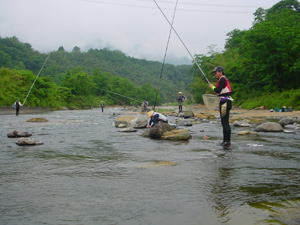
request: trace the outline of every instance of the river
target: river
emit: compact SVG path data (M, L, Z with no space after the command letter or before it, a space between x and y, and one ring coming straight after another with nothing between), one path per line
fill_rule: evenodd
M1 148L0 153L0 224L11 225L21 224L26 225L91 225L95 224L114 225L210 225L226 224L235 225L270 224L300 224L300 133L262 133L258 136L238 136L234 134L239 129L233 128L233 138L232 150L225 151L217 145L221 140L222 134L219 122L201 123L189 127L193 138L186 142L178 142L154 140L140 136L143 130L133 133L121 133L113 125L114 118L113 113L119 113L120 109L106 108L103 114L100 109L49 112L40 114L21 114L18 118L14 115L0 115ZM31 132L33 138L44 143L43 145L22 147L15 144L16 140L7 138L6 134L14 129ZM35 123L25 122L32 117L45 117L49 122ZM204 140L202 136L208 136L209 140Z

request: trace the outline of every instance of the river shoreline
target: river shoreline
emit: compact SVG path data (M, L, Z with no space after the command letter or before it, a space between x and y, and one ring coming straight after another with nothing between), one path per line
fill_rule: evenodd
M251 110L235 108L231 110L231 119L235 119L258 118L273 118L292 117L296 117L300 118L300 111L284 112L270 112L270 110L264 109L253 109ZM193 111L194 115L195 114L203 113L202 114L214 115L218 114L218 111L208 110L204 105L198 104L192 105L184 106L184 111ZM36 107L22 107L19 114L36 114L49 112L54 111L61 111L52 108ZM176 113L178 109L177 106L158 106L156 110L162 110L166 112L166 114L171 113L171 112ZM0 107L0 115L6 115L15 114L15 110L11 107ZM122 108L127 111L138 111L139 109L138 107L126 106L108 106L104 108ZM71 109L64 108L63 110L69 110Z

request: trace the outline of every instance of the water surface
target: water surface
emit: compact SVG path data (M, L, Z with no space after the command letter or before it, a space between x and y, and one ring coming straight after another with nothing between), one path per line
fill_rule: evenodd
M13 225L17 224L28 225L42 224L51 225L63 224L70 225L90 224L119 225L168 225L269 224L300 224L300 137L299 133L261 133L258 137L233 135L233 145L231 150L225 151L216 145L222 140L222 130L219 122L197 124L189 128L193 137L189 142L176 142L153 140L140 136L143 130L133 133L121 133L112 125L115 117L111 114L121 111L117 109L105 109L104 114L99 109L79 111L59 111L33 115L0 115L0 122L0 224ZM45 145L23 147L15 145L16 139L7 139L6 134L14 129L31 132L34 139L42 141ZM50 122L30 123L25 121L34 117L46 117ZM209 136L209 140L203 140L202 136ZM233 134L240 129L233 128Z

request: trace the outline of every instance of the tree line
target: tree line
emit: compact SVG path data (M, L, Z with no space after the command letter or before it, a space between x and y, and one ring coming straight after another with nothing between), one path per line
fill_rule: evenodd
M79 68L75 68L66 72L61 80L60 86L49 77L46 76L37 78L35 85L30 94L26 103L27 106L36 107L34 106L57 108L67 107L72 109L87 108L102 105L140 105L143 100L149 99L151 104L154 104L156 93L156 89L146 83L146 85L138 86L127 79L105 72L96 71L92 74L89 74L83 71ZM0 106L8 106L13 104L18 99L23 102L31 86L36 77L37 76L28 70L17 70L2 67L0 70ZM158 94L158 101L160 101L160 97Z
M247 108L252 108L260 106L273 107L280 107L284 105L296 108L300 108L300 7L298 0L282 0L268 9L258 8L254 14L254 21L252 27L247 30L240 30L236 29L228 33L224 52L213 52L209 55L196 55L197 62L201 64L205 73L210 74L214 66L220 65L224 67L226 75L231 81L233 87L235 103ZM197 102L202 102L201 94L210 92L207 86L194 64L193 68L195 76L191 85L192 93ZM209 78L213 81L213 75Z

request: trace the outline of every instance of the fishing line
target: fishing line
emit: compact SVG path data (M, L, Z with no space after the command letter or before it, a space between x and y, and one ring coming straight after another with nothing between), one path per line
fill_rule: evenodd
M172 32L172 25L171 27L170 28L168 37L166 47L164 56L162 65L160 75L160 80L162 79L162 75L164 70L164 67L165 63L168 50L169 46L169 44ZM178 3L178 0L176 0L176 2L173 13L172 20L172 24L173 26L174 22L175 16L176 15L176 11ZM160 85L156 93L155 101L153 109L154 111L156 106L157 101L158 93L160 90L161 86Z
M164 17L171 27L171 28L174 32L184 47L186 49L192 60L197 66L200 71L207 82L209 85L210 83L208 79L198 63L195 59L193 55L191 53L182 39L178 33L175 29L172 24L167 17L163 11L158 4L156 0L153 0L160 11Z
M43 69L50 55L49 53L44 62L45 63L43 63L41 68L40 69L40 70L37 75L28 92L26 97L25 98L24 103L23 101L23 106L24 106L28 97L31 92L32 89L35 84L36 81Z
M101 89L99 90L102 90L116 95L127 98L128 99L141 103L144 101L141 100L132 98L118 93L104 89L99 88Z

